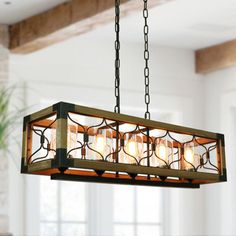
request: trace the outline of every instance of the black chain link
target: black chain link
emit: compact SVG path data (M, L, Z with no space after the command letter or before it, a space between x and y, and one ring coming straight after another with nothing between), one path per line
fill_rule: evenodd
M115 90L116 104L114 108L114 112L119 113L120 113L120 0L115 0L115 30L116 34L115 47L115 53L116 51L115 60Z
M149 35L148 16L148 0L143 0L144 4L143 15L145 24L144 27L144 54L145 66L144 70L145 84L145 102L146 106L145 119L150 119L151 117L149 110L150 99L149 86L149 48L149 40L148 42L149 36L147 35Z

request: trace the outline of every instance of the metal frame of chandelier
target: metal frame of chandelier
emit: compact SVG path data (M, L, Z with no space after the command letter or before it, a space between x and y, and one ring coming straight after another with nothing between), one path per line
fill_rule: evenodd
M197 188L202 184L226 181L226 175L224 135L190 128L173 125L116 113L67 103L61 102L24 118L22 169L22 173L42 175L50 175L51 179L92 182L158 186L193 188Z

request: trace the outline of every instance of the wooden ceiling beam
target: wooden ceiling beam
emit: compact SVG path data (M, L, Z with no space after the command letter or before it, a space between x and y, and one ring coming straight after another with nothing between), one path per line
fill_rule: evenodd
M236 64L236 40L232 40L232 41L227 42L217 45L202 49L198 50L195 52L196 64L196 72L202 74L204 74L229 67L231 66L235 66Z
M74 36L82 34L100 26L113 21L114 19L114 1L110 0L71 0L48 11L24 20L9 27L10 41L9 47L12 52L23 54L35 51L70 38ZM121 0L121 13L123 17L134 12L141 11L143 6L142 1L125 0ZM171 1L172 0L149 0L150 7L153 7L163 3Z

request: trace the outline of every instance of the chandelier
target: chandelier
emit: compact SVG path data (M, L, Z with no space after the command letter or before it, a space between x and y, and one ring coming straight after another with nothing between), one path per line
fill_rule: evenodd
M144 70L145 84L145 101L146 107L145 118L136 117L120 114L120 42L119 38L120 30L120 0L115 0L115 28L116 34L115 49L116 53L115 66L115 90L116 104L113 112L62 102L25 117L23 128L23 140L21 172L25 174L48 175L54 180L61 180L91 182L121 184L159 186L168 187L199 188L201 184L221 182L227 181L226 176L225 149L224 135L155 121L151 120L149 109L150 100L149 87L149 52L148 35L149 31L148 22L148 1L144 0L144 6L143 15L145 23L144 28L144 52L145 66Z

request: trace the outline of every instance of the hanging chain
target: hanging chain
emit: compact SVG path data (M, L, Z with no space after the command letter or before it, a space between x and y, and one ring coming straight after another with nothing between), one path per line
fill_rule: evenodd
M151 118L149 110L150 99L149 86L149 45L148 38L149 40L148 33L149 35L148 17L148 0L143 0L144 4L143 15L145 24L144 27L144 54L145 66L144 70L145 84L145 102L146 106L145 119L149 119Z
M115 90L116 104L114 108L114 112L116 113L120 113L120 0L115 0L115 30L116 34L115 47L115 85Z

